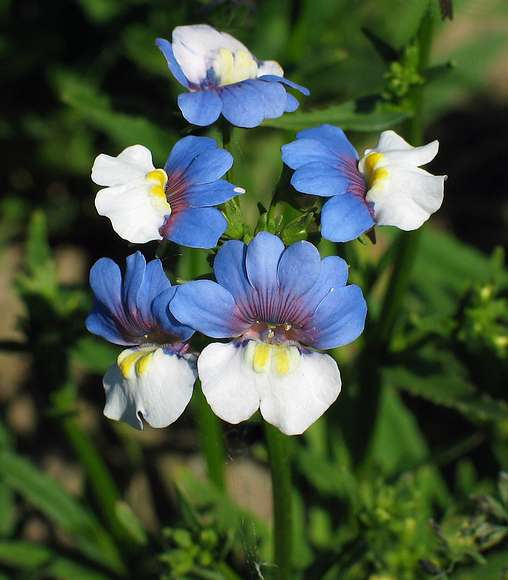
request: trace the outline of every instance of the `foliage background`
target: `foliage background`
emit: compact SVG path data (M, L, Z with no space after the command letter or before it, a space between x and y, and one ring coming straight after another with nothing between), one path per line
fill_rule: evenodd
M91 163L99 152L113 153L139 142L151 148L159 166L175 141L189 130L176 108L178 89L154 43L155 36L169 37L174 25L205 21L240 38L260 58L274 58L283 64L289 78L312 88L302 110L324 109L315 122L342 122L359 148L372 144L386 120L384 111L363 118L360 109L374 95L394 91L392 70L369 41L366 28L400 52L413 39L429 3L422 0L245 0L227 1L102 0L0 1L2 78L0 238L0 401L0 568L5 578L209 577L271 577L269 540L271 496L262 431L257 421L236 427L224 425L229 499L207 481L199 441L199 401L169 430L137 432L103 419L101 375L114 358L115 349L87 336L82 323L91 302L85 279L91 263L104 254L120 261L131 252L93 208L95 189L89 178ZM508 246L505 133L508 126L508 6L501 0L454 1L454 19L437 24L423 112L428 140L439 138L442 150L430 170L449 175L443 208L424 231L414 260L410 288L399 310L393 346L376 379L376 390L368 390L354 360L370 364L363 342L335 354L344 366L344 393L325 418L294 444L296 568L303 578L500 578L506 566L507 498L499 473L508 468L506 271L500 249ZM253 229L257 222L256 202L266 205L281 171L280 146L294 138L295 121L287 114L284 126L235 131L233 180L249 192L241 201L243 216ZM379 312L390 264L394 232L382 231L375 247L354 243L346 250L355 280L368 290L373 317ZM176 272L183 278L210 271L204 253L172 254ZM361 107L354 112L342 103L354 101ZM157 248L148 244L143 250L151 258Z

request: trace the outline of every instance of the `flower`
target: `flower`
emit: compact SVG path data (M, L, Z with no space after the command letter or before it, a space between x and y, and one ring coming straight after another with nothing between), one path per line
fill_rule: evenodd
M220 178L229 170L233 162L232 156L226 151L217 147L215 140L205 137L187 136L177 142L173 148L163 169L155 169L150 151L142 145L129 146L116 157L100 154L95 160L92 170L92 179L96 184L107 187L98 191L95 202L98 213L109 218L115 231L123 238L133 243L143 243L153 240L167 239L184 246L203 248L215 247L219 238L225 231L227 223L222 213L212 206L220 204L246 191Z
M347 285L348 266L342 259L334 256L321 260L316 247L305 241L295 243L286 249L278 237L262 231L247 246L239 241L229 241L219 250L214 263L216 282L205 280L193 281L182 285L169 305L170 312L181 322L213 338L234 338L229 343L213 342L204 349L198 359L198 371L205 397L215 413L224 420L234 424L247 419L259 408L264 419L287 434L300 434L322 415L340 394L341 380L337 364L331 356L317 352L312 349L327 349L347 344L357 338L363 330L366 313L366 304L359 286Z
M258 61L243 44L227 33L217 31L208 24L175 27L172 34L172 43L164 39L158 38L156 43L166 59L171 72L178 82L190 92L178 95L178 105L186 120L195 125L206 126L215 122L221 114L233 125L249 128L259 126L265 118L278 118L285 112L295 111L300 103L291 95L287 93L284 84L306 95L310 94L307 89L284 78L281 66L276 61Z
M341 129L330 125L324 125L302 131L297 134L297 140L282 147L283 161L295 171L290 181L297 191L332 198L323 205L321 216L321 231L324 238L337 242L345 242L354 239L376 225L392 225L404 230L413 230L418 228L442 205L445 176L434 176L419 167L433 160L438 150L438 140L421 147L413 147L393 131L383 131L375 148L366 150L363 158L358 163L358 154Z
M195 355L189 354L187 341L193 333L192 329L181 324L168 313L167 306L174 296L177 287L172 287L162 268L160 260L153 260L146 264L144 257L139 251L127 257L124 278L115 262L107 258L100 258L93 266L90 273L90 284L95 296L95 307L86 320L87 330L113 343L129 347L121 352L116 363L106 373L103 380L106 396L104 413L109 419L122 420L139 429L143 428L141 416L153 427L164 427L174 422L182 413L190 400L196 376Z

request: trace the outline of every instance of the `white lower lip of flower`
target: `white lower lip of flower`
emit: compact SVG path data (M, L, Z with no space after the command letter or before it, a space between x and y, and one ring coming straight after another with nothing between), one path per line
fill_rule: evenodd
M413 230L419 228L433 213L439 209L443 201L445 176L435 176L418 167L431 161L438 152L438 141L419 147L413 147L392 131L384 131L375 150L368 150L359 163L359 170L364 175L367 186L366 201L372 203L375 220L378 225L388 225L395 226L403 230Z
M121 420L138 429L143 429L142 416L151 427L160 428L170 425L182 414L191 398L196 375L194 355L181 356L165 352L163 348L157 345L126 349L119 355L117 364L110 367L103 379L103 383L106 395L106 403L104 409L105 417L116 420Z
M133 243L144 243L149 241L162 239L159 230L171 210L165 194L167 176L163 169L155 169L151 160L151 154L144 146L136 145L126 149L116 157L99 155L95 161L91 177L97 184L108 186L97 193L95 204L99 214L109 218L116 233L123 238Z
M259 409L264 419L289 435L301 434L324 413L339 395L341 387L340 375L336 362L327 354L306 351L302 352L295 346L268 345L259 341L248 341L248 343L212 343L203 350L198 360L198 369L204 395L215 413L225 421L235 424L248 419ZM283 351L276 348L287 349L283 355L285 373L277 371L277 359Z

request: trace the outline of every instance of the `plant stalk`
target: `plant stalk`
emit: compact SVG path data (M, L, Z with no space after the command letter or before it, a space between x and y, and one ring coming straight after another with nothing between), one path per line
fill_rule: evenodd
M274 560L277 567L275 575L276 580L290 580L292 576L292 553L293 549L292 542L292 494L290 449L288 437L269 424L265 422L265 433L271 469L273 508L273 538Z

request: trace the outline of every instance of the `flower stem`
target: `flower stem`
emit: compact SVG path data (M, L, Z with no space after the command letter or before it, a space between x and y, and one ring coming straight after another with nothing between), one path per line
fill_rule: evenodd
M345 399L343 407L343 432L356 464L362 463L369 450L379 408L379 399L381 392L381 370L388 356L398 320L411 279L413 267L418 250L422 229L401 233L395 242L393 268L381 304L380 314L376 321L371 321L364 336L365 346L357 363L358 373L358 392ZM405 128L405 135L412 145L417 146L422 143L424 126L422 117L424 86L419 85L414 87L410 96L413 116ZM418 72L423 75L428 65L435 16L430 3L427 12L423 17L416 39L418 50ZM356 419L361 412L362 422Z
M225 460L225 451L223 438L223 434L220 422L210 408L202 392L200 385L196 385L193 400L196 422L199 433L201 448L205 458L209 480L221 491L226 491L226 486L224 470Z
M290 454L288 437L269 424L265 422L265 433L271 469L272 483L273 513L273 536L274 558L277 568L275 576L278 580L287 580L291 579L292 555L292 494Z

